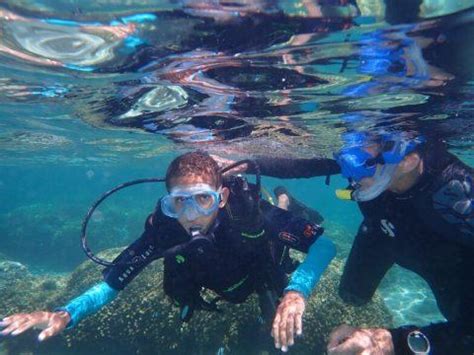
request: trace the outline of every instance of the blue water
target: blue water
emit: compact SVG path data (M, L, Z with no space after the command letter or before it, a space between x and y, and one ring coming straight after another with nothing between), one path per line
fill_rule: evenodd
M103 192L124 181L145 177L163 177L169 162L180 153L197 148L235 159L256 156L310 157L316 155L330 157L342 144L344 133L356 131L405 130L447 140L450 150L472 166L474 160L472 119L474 91L474 72L471 61L474 50L474 1L426 1L413 18L405 7L386 15L382 1L358 1L349 6L341 2L306 8L301 1L257 1L250 5L208 3L203 11L199 1L98 1L94 2L9 0L0 3L0 202L0 253L6 259L21 262L34 274L68 274L86 259L79 245L80 223L91 203ZM91 247L100 250L131 243L141 231L144 219L165 189L161 185L143 185L125 190L109 200L93 218ZM341 259L346 257L362 217L355 204L335 199L334 189L346 186L345 180L334 176L329 187L322 178L281 180L264 177L264 187L271 192L276 185L285 185L297 199L317 209L324 216L328 236L334 238ZM414 274L394 268L386 277L379 291L392 313L394 325L410 323L424 324L442 319L428 286Z

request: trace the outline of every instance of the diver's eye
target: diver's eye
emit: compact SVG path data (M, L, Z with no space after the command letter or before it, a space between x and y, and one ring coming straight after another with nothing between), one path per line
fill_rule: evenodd
M375 158L370 158L366 160L365 165L366 167L371 168L377 165L378 160Z
M181 208L185 205L187 198L186 196L175 196L173 199L173 203L176 209L177 208Z
M378 154L378 155L372 158L367 159L364 164L366 168L372 168L376 166L377 164L381 164L381 165L385 164L385 162L382 154Z
M206 193L196 194L195 198L199 205L205 208L210 207L214 202L214 197L210 194Z

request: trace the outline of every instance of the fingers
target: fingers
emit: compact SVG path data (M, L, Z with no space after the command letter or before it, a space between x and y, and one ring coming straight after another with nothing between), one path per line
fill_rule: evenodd
M13 316L8 316L10 317L5 317L1 320L3 321L0 321L0 327L3 327L9 324L9 322L12 317Z
M61 330L58 324L56 324L52 326L45 329L38 335L38 339L39 341L43 341L59 333Z
M295 316L295 327L296 335L301 337L303 328L302 321L302 317L303 313L297 313Z
M356 335L356 334L360 332L356 332L353 336L349 338L341 344L331 349L328 349L328 355L347 355L360 354L364 351L368 351L367 355L368 354L373 354L373 349L369 346L370 341L366 339Z
M26 317L22 317L24 318L18 318L10 323L9 324L9 325L0 332L0 334L4 336L7 335L15 335L17 334L12 334L16 331L26 323L30 320Z
M30 315L21 313L19 314L15 314L11 316L3 318L2 322L0 322L0 326L4 328L0 333L2 336L8 335L14 331L25 322L29 320L29 316Z
M342 343L353 334L356 330L356 328L349 326L344 324L336 328L331 332L328 343L327 348L330 349L335 347Z
M58 334L65 329L70 319L69 315L65 312L58 312L53 315L49 320L48 327L41 332L38 336L38 341L43 341L49 338Z
M288 351L288 347L294 344L295 318L296 314L293 307L286 307L282 310L281 319L278 325L279 343L283 352Z
M281 348L281 350L285 352L288 350L287 333L287 325L288 313L286 309L284 309L283 312L280 323L279 324L279 337Z
M11 335L14 336L18 335L24 332L34 326L35 323L31 320L29 320L19 325L15 330L11 332Z
M279 307L278 309L273 322L271 334L274 339L275 347L279 349L281 347L280 343L281 345L279 334L279 326L281 318L281 314L280 313L281 311Z
M4 327L7 326L13 322L23 318L24 317L28 315L24 313L19 313L11 316L5 317L4 317L0 323L0 326Z
M328 355L341 355L364 354L379 354L379 352L369 333L363 329L355 329L351 335L341 340L339 344L333 347L328 347ZM346 327L342 329L343 332L347 330L352 327Z
M294 338L295 324L295 320L296 314L290 314L288 318L287 319L286 334L287 332L287 346L292 346L294 343Z
M302 335L302 320L303 312L300 310L295 310L291 308L287 311L286 322L286 327L285 323L281 323L280 326L282 330L286 329L286 342L281 339L282 351L287 351L289 346L294 345L295 341L295 334L298 336Z
M302 317L305 307L305 302L303 297L298 292L290 291L284 297L278 307L272 328L272 335L274 338L276 348L280 348L284 352L288 351L288 347L293 345L295 341L295 335L302 335Z
M52 335L54 335L64 329L69 319L60 316L56 317L57 313L39 311L27 314L16 314L5 318L0 322L0 326L5 327L0 333L3 336L10 335L15 336L20 334L33 327L47 327L46 332L42 337L43 339Z

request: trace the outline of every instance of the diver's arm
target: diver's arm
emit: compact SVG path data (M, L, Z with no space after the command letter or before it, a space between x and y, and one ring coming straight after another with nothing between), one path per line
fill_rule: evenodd
M323 176L339 174L340 172L340 168L335 160L331 159L318 157L314 158L306 159L273 158L269 157L261 157L256 159L255 159L260 168L260 172L264 175L280 178L308 178L318 176ZM249 164L248 170L251 174L255 172L252 166Z
M58 334L68 327L72 327L85 317L95 312L115 298L120 290L126 286L142 269L152 261L162 256L161 252L156 248L154 241L157 236L157 228L153 226L152 220L149 216L145 225L145 231L140 238L121 253L114 261L124 262L120 263L106 269L104 273L105 281L93 287L64 307L60 308L53 312L39 311L28 313L15 313L0 320L0 337L8 335L14 336L19 335L33 327L40 327L44 329L38 336L38 340L42 341Z
M139 238L119 254L114 260L115 265L108 267L103 271L104 281L92 287L81 295L74 299L65 306L56 310L59 311L65 311L72 317L67 328L71 328L84 318L96 312L108 303L114 300L120 291L152 261L156 259L156 255L151 252L155 250L154 236L157 232L153 226L151 217L148 217L145 223L145 230ZM140 259L134 259L138 256Z
M328 238L321 236L316 241L310 248L309 251L304 260L293 273L289 284L284 291L296 291L302 294L306 300L310 296L312 291L331 261L336 256L336 248L332 241Z
M318 225L299 217L288 211L276 207L265 201L261 201L260 207L265 223L265 228L270 236L275 236L278 241L290 248L301 251L307 254L305 260L298 267L293 274L289 285L287 291L291 290L299 292L307 298L315 285L319 280L322 274L336 254L335 246L331 240L322 236L324 229Z
M153 261L163 256L161 251L156 242L158 240L159 236L158 228L153 225L152 217L150 215L145 224L145 230L139 238L119 254L113 261L114 265L105 268L103 272L104 280L110 287L116 290L122 290L148 265Z
M64 307L58 308L54 312L46 311L37 311L29 313L19 313L11 315L2 319L0 323L0 341L2 336L17 336L34 327L43 329L38 336L38 341L43 341L60 333L65 329L73 327L83 318L97 311L116 297L119 292L109 287L104 281L90 289L80 296L73 300Z
M104 281L92 287L84 293L70 302L65 306L56 311L65 311L70 315L71 319L68 328L75 326L82 319L96 312L104 306L115 299L120 291L150 263L158 258L155 245L155 238L157 235L157 230L153 225L152 217L150 215L145 222L145 230L139 238L119 254L114 260L115 265L108 267L103 271Z
M432 200L435 214L427 214L428 223L448 240L458 243L467 248L474 248L474 170L458 160L451 164L442 172L441 177L443 182L440 188L434 192Z
M116 298L119 292L111 287L105 282L100 282L100 283L92 287L81 295L69 302L66 306L56 309L56 311L64 311L68 313L71 319L67 327L71 328L78 324L83 319L101 309L102 307L111 302Z
M272 327L272 334L276 348L281 348L282 351L287 351L289 346L294 345L295 335L302 335L303 323L302 319L306 303L305 299L309 297L311 292L332 259L335 255L335 248L332 242L328 239L324 237L319 237L310 247L307 256L304 261L293 274L289 285L285 290L285 294L277 308Z

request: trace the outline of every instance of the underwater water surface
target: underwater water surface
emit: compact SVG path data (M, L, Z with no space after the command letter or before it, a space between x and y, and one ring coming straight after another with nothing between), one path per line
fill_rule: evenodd
M95 1L5 0L0 2L0 202L0 315L43 307L52 309L83 291L90 275L98 276L100 268L77 269L86 259L79 241L82 218L99 195L122 182L146 177L163 177L170 161L183 152L200 149L232 159L267 156L295 158L330 156L344 144L344 135L351 132L407 131L446 141L450 151L472 166L474 159L474 70L471 62L474 50L474 0L455 1L443 0L405 1L360 0L355 1L191 1L101 0ZM250 336L242 325L255 310L252 305L226 311L223 316L212 314L183 326L173 318L177 311L156 291L161 287L148 273L125 298L140 290L144 298L116 300L104 314L49 345L35 345L32 338L3 349L0 353L89 354L94 352L131 354L204 353L252 353L252 344L238 345ZM329 310L324 297L316 301L314 309L327 310L324 326L311 319L321 334L305 336L305 344L314 343L321 346L328 329L341 320L356 319L362 324L366 313L374 316L366 323L399 325L408 323L425 324L443 319L428 286L418 276L396 267L385 278L375 302L364 311L346 308L343 317ZM325 178L279 180L263 176L263 185L270 195L275 187L283 184L296 199L318 210L325 218L326 235L334 240L339 252L320 294L335 294L336 281L362 218L355 203L335 199L334 190L348 184L339 175L326 184ZM162 184L148 184L128 188L114 195L95 212L91 220L90 245L97 252L129 244L142 232L144 220L166 189ZM309 353L304 344L295 353ZM128 341L113 343L117 337Z

